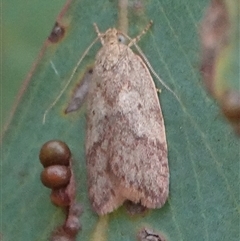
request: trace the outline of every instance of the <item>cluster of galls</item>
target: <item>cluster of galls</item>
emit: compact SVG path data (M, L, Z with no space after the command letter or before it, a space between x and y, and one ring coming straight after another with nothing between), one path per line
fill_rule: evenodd
M64 238L64 240L71 241L75 240L76 235L81 228L81 226L78 218L82 212L81 206L75 202L75 194L76 192L74 176L72 170L72 163L71 152L68 146L64 142L57 140L52 140L45 143L42 147L40 151L39 158L44 168L41 174L41 180L44 186L52 189L50 197L53 204L62 208L66 211L66 218L65 222L62 226L57 228L53 233L51 240L55 241Z

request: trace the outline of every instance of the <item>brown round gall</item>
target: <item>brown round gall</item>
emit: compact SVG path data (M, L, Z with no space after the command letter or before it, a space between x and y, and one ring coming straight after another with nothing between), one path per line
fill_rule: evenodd
M54 166L47 167L42 171L41 176L41 180L44 186L54 189L63 187L67 185L69 183L71 175L71 172L69 168L65 166L58 165L54 165Z
M40 151L39 158L43 166L46 167L53 165L62 165L67 166L69 165L69 161L71 156L71 152L69 148L64 142L57 140L52 140L47 142L42 146L42 147Z
M64 207L69 206L71 201L70 200L69 196L66 191L66 188L61 188L59 189L53 189L51 193L50 198L52 203L57 206Z

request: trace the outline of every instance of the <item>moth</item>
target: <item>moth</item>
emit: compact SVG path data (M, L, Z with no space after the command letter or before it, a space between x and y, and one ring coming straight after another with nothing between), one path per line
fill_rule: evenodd
M148 69L142 58L131 50L130 46L141 37L134 38L128 45L122 43L122 36L126 36L114 28L110 28L104 33L100 33L96 26L96 30L103 46L96 55L92 78L88 91L87 98L87 119L86 150L88 189L89 196L92 207L99 215L103 215L112 212L120 206L127 200L140 204L149 209L159 208L163 206L168 196L169 190L169 172L167 152L167 144L163 117L154 82Z

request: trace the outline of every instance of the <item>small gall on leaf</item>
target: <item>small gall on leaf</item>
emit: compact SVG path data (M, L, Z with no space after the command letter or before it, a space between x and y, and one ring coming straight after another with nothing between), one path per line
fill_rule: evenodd
M58 189L53 189L50 196L51 202L55 205L61 207L66 207L70 205L71 201L70 197L69 196L66 192L66 188L60 188Z
M63 37L65 33L65 30L63 26L62 26L57 22L56 22L48 38L49 41L53 43L56 43L60 41Z
M52 140L47 142L42 146L42 147L40 151L39 158L43 166L46 167L53 165L62 165L67 166L69 165L69 161L71 156L71 152L69 148L64 142L57 140Z
M44 185L52 189L50 197L52 203L57 206L62 208L66 214L66 218L64 224L56 228L52 233L50 240L54 240L58 241L63 240L72 241L76 240L76 235L81 229L81 225L78 217L82 214L82 206L76 202L75 198L76 194L76 187L74 175L72 168L72 163L71 152L68 146L64 142L57 140L52 140L45 143L42 147L39 156L39 158L44 167L45 167L41 174L41 180Z
M56 189L56 188L60 188L65 186L69 183L71 175L71 172L69 168L65 166L58 165L55 165L47 167L42 171L41 176L41 180L43 184L44 185L49 188Z

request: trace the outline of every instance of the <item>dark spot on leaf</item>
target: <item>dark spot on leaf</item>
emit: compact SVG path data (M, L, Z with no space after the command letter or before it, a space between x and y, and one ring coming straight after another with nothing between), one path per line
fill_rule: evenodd
M161 233L157 232L156 232L150 228L148 227L144 227L140 229L137 234L137 240L140 241L167 241L167 240Z
M56 43L60 41L63 37L65 33L65 30L63 26L60 26L58 22L56 22L48 38L49 41L53 43Z

